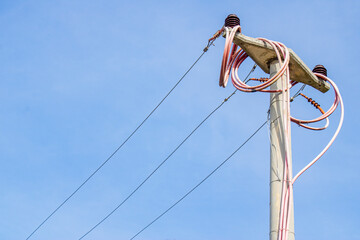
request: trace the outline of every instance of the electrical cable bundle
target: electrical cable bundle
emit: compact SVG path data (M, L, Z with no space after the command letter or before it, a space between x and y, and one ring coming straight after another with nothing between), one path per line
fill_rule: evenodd
M261 83L255 86L248 85L239 78L238 71L240 66L248 56L245 51L232 42L236 33L242 29L238 25L231 28L227 27L224 28L226 38L219 81L219 85L223 87L227 85L228 79L231 75L231 80L235 88L244 92L254 92L283 93L283 99L282 108L287 114L281 120L285 130L284 138L285 146L285 153L283 174L282 191L280 207L279 229L278 240L287 240L289 229L290 203L292 199L292 188L294 183L298 178L302 174L316 162L327 151L334 141L340 130L343 122L344 110L342 99L338 88L334 82L326 76L319 73L315 73L316 76L330 83L334 90L335 94L335 98L331 107L325 113L316 102L304 95L307 100L321 111L321 116L311 120L302 120L290 116L290 89L298 83L290 80L289 64L290 58L289 50L284 44L263 38L258 38L272 47L281 66L278 72L270 78L261 78ZM335 110L340 103L341 107L341 114L339 124L332 138L322 151L307 165L292 178L292 174L289 170L289 162L288 162L290 150L288 144L288 140L290 137L290 121L295 123L304 128L312 130L322 130L327 128L329 124L328 118ZM266 89L280 79L281 78L283 89L277 90ZM327 119L324 127L319 128L308 126L307 124L318 122Z

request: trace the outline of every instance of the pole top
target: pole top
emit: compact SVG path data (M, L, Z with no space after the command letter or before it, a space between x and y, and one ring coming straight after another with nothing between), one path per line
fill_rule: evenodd
M233 42L241 47L253 60L265 73L270 73L270 62L276 59L276 54L274 50L270 45L263 41L258 39L246 36L240 33L236 33ZM301 82L305 84L309 85L318 90L324 93L330 89L330 84L321 79L318 79L313 72L321 73L326 75L327 72L323 65L317 65L312 72L301 59L297 56L293 50L289 48L290 58L289 68L290 72L290 79L294 81Z

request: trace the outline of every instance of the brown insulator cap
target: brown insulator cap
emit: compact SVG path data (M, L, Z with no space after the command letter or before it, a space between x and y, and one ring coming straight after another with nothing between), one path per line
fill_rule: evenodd
M317 73L321 74L325 76L327 76L327 69L322 65L316 65L312 71L313 73Z
M230 27L232 28L238 25L240 25L240 20L237 16L236 14L230 14L230 16L229 14L225 20L225 27Z

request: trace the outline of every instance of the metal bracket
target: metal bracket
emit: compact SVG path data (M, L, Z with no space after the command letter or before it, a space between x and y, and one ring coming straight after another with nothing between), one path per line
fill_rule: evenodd
M265 73L270 73L270 62L276 59L276 54L274 50L270 45L263 41L258 39L246 36L240 33L236 33L233 42L244 50L255 62ZM318 79L310 69L306 65L295 53L292 49L289 48L290 58L289 68L290 72L290 79L294 81L301 82L305 84L309 85L318 90L324 93L330 89L330 84L322 80Z

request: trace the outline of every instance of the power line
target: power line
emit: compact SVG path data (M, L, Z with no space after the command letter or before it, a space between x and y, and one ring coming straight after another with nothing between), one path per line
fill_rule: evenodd
M100 166L93 172L90 175L85 181L80 184L78 188L69 195L51 214L44 219L41 223L26 239L26 240L30 239L32 235L46 223L60 208L79 191L97 172L116 154L125 144L140 128L157 109L180 83L191 70L208 50L212 45L216 38L211 41L210 40L207 46L203 51L202 53L190 67L183 75L178 81L171 89L156 106L145 118L135 129L121 144L104 162L102 162Z
M132 191L123 201L119 204L108 214L100 221L95 225L87 232L79 238L79 240L83 239L86 236L101 224L108 218L126 202L142 187L169 158L185 143L202 124L209 118L231 98L237 91L237 89L226 98L209 114L201 121L185 139L167 156L150 174ZM255 63L253 67L248 74L245 79L246 80L255 69L257 65Z
M167 209L152 221L138 232L131 238L129 239L131 240L138 236L141 233L149 227L163 216L178 204L194 191L197 188L203 183L212 175L219 169L234 155L253 137L259 132L261 128L265 126L268 121L267 119L254 133L237 148L234 152L219 165L203 179L189 191L182 197Z
M146 183L164 163L182 146L204 122L222 106L225 102L229 100L231 96L235 94L236 90L229 96L229 97L224 99L222 103L218 106L198 124L192 132L174 149L157 167L139 184L122 202L108 214L99 222L95 225L87 232L82 236L78 239L80 240L82 239L91 232L102 223L109 217L119 208L136 192Z

